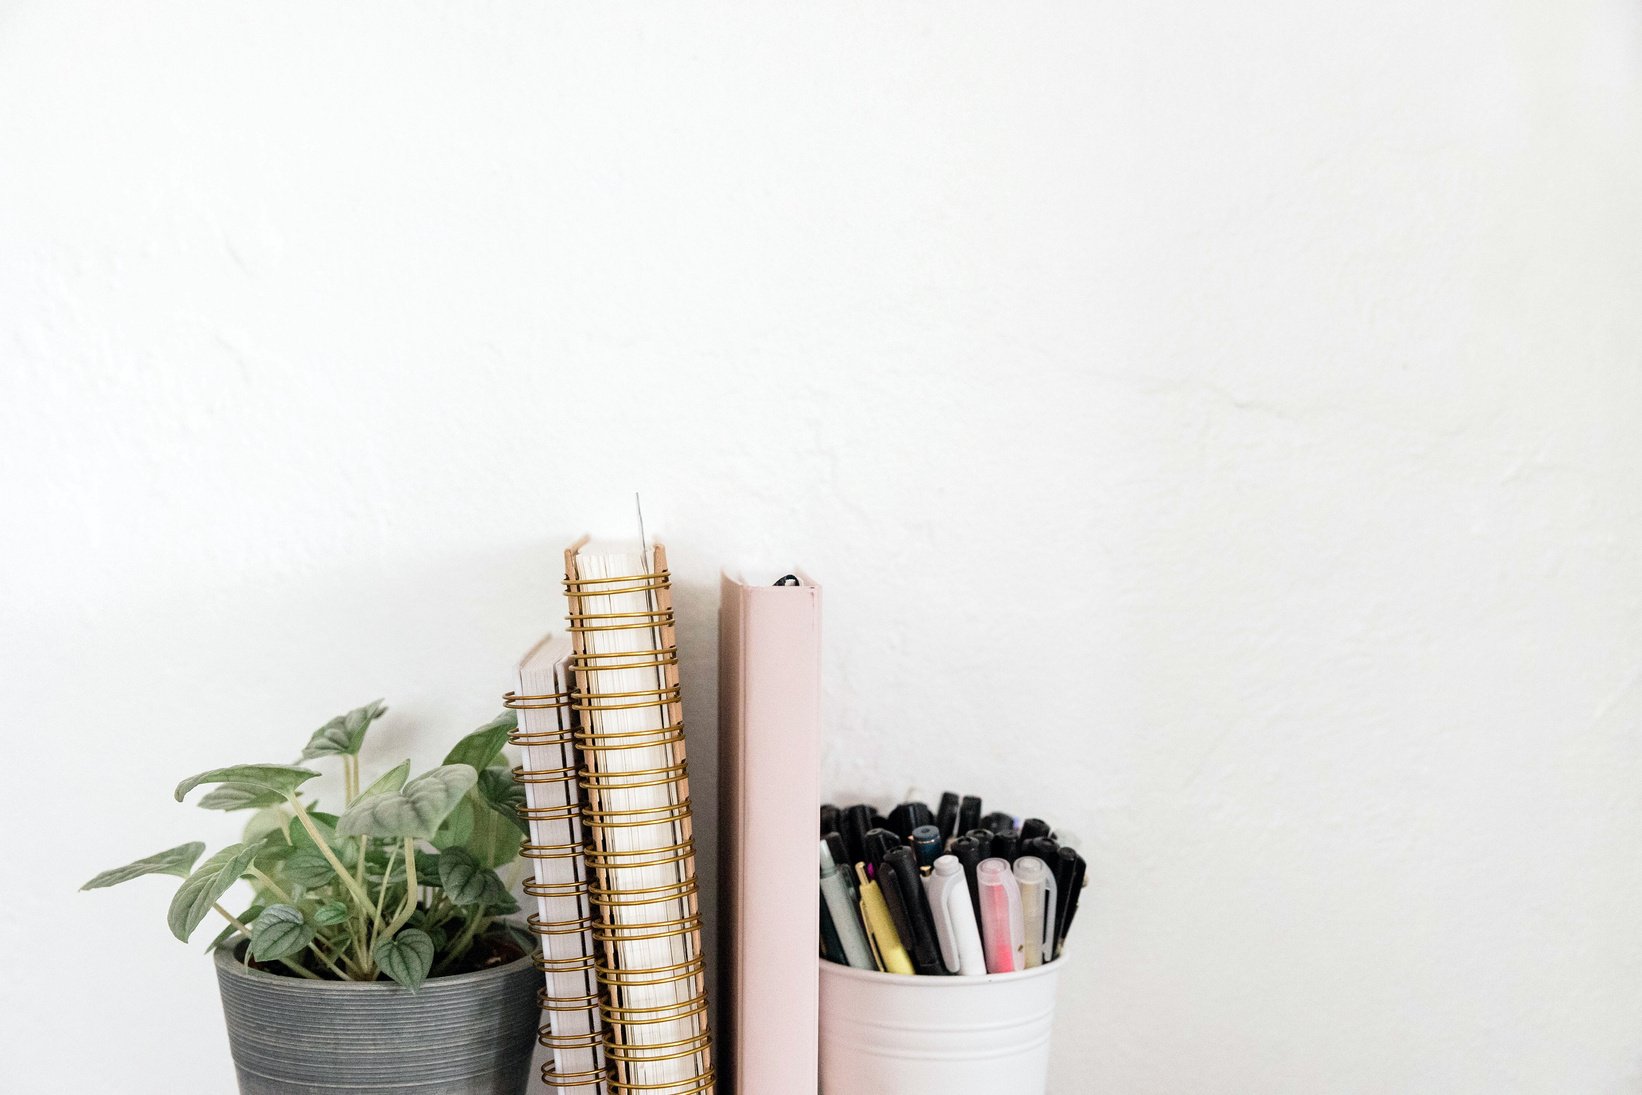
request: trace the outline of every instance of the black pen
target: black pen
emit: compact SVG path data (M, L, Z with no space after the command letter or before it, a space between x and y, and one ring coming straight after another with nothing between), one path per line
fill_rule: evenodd
M1018 833L1012 829L994 833L991 843L991 856L1005 859L1012 865L1019 856L1021 841Z
M824 804L820 807L819 822L819 827L820 836L824 837L829 833L838 831L841 812L838 806L831 804Z
M1015 831L1014 817L1006 812L996 811L986 815L980 822L980 826L996 832Z
M1086 873L1086 862L1073 848L1061 846L1054 861L1057 887L1057 955L1064 942L1077 908L1079 894L1084 884Z
M910 838L912 832L915 828L934 823L934 817L926 803L914 802L902 803L894 808L890 814L888 827L904 840Z
M1027 840L1023 839L1020 843L1018 854L1031 855L1041 859L1047 864L1054 864L1058 855L1060 846L1053 838L1040 836Z
M976 868L980 861L988 857L973 837L965 835L955 837L951 843L950 852L959 862L963 869L971 902L975 913L976 925L980 924L979 892L976 883Z
M855 863L864 861L864 839L866 832L872 828L871 822L872 810L870 806L863 804L855 804L845 809L839 823L839 831L844 839L848 855L846 862Z
M967 832L978 827L980 823L982 800L977 796L963 796L960 804L955 832Z
M907 948L917 974L944 974L946 970L942 962L927 899L912 849L899 845L887 854L878 869L878 880L898 932Z
M981 828L972 828L965 834L975 841L982 859L990 858L992 854L991 849L994 834L991 829Z
M958 834L957 821L960 797L954 792L944 792L941 797L937 811L937 822L943 844Z
M902 846L900 838L888 829L871 829L864 836L862 862L866 865L870 875L876 879L878 869L884 858L892 849Z

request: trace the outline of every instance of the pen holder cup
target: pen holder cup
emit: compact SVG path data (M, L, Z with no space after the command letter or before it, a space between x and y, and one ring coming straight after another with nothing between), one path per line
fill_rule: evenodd
M823 1095L1045 1095L1056 989L1064 958L1021 972L981 976L912 976L857 969L824 960L820 961L820 1072Z

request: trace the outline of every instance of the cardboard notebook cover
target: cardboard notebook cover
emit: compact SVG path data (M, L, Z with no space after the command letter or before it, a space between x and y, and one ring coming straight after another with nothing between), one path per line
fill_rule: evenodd
M721 586L720 762L721 922L725 932L721 1032L730 1042L720 1061L731 1070L731 1089L741 1095L815 1095L818 1089L818 821L820 770L820 588L805 578L797 585L748 584L726 573Z

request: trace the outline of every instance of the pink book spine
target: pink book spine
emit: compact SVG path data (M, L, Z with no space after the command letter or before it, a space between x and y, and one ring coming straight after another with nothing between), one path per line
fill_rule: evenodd
M820 589L807 581L797 586L749 585L726 578L721 609L724 659L721 788L721 838L727 850L726 888L729 966L728 1027L737 1095L815 1095L818 1089L818 882L812 849L816 843L820 771Z

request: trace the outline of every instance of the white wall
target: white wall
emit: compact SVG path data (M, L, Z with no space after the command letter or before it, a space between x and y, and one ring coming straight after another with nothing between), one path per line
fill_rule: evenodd
M1082 834L1093 868L1056 1036L1055 1091L1069 1094L1642 1092L1642 443L1642 10L1631 0L1025 4L109 3L0 1L0 530L8 862L0 905L0 1071L6 1090L221 1094L231 1075L208 962L165 933L166 884L75 894L93 871L194 836L225 842L234 823L169 802L176 778L226 761L285 758L328 715L382 694L392 705L376 755L425 762L495 709L513 658L561 617L559 550L577 532L624 533L633 489L674 552L698 786L712 793L716 568L734 562L803 563L827 584L829 780L836 797L894 800L910 781L1046 815ZM597 453L592 438L619 424L629 441Z

